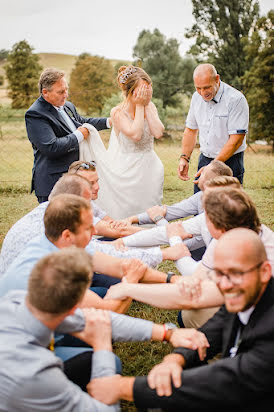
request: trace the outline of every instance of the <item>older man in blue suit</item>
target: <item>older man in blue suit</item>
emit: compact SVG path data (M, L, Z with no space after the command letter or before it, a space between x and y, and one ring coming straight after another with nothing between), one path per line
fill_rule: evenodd
M79 143L88 137L88 130L81 125L85 123L90 123L98 130L106 129L110 127L110 118L85 118L79 115L74 105L66 100L68 96L68 86L66 81L64 72L53 68L47 68L42 73L39 80L39 90L41 95L31 106L25 114L25 118L28 137L32 145L34 154L34 163L32 175L32 182L31 191L35 191L39 204L48 200L48 196L57 180L66 172L73 161L79 160Z

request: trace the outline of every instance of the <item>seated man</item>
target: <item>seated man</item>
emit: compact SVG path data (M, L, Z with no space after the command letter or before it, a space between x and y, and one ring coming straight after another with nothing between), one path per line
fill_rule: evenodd
M109 405L114 404L121 399L135 402L136 408L161 408L166 411L209 411L232 410L238 412L267 410L273 398L274 332L274 281L271 274L271 266L267 258L265 248L258 234L248 229L240 228L230 230L219 239L214 254L214 266L211 276L224 300L225 305L200 329L206 336L210 344L205 360L208 361L221 351L222 359L206 364L198 359L196 351L183 348L179 348L164 358L163 362L153 368L147 377L123 377L118 375L95 379L87 387L89 393L97 399Z
M43 220L44 214L49 202L43 202L15 223L8 232L3 243L0 255L0 276L4 274L13 261L25 248L28 242L35 237L44 233L44 224ZM91 241L95 252L101 252L105 254L119 258L134 258L139 259L151 267L155 267L161 262L168 259L175 260L181 256L181 251L178 247L172 248L166 248L161 251L159 247L146 249L136 248L126 251L117 251L115 247L109 242L103 243L92 239ZM81 196L90 201L92 194L92 189L89 184L83 176L77 175L64 174L57 182L50 194L49 201L58 195L67 193ZM104 286L115 283L113 279L110 281L109 277L104 279ZM97 274L94 277L94 285L98 284Z
M247 228L259 234L266 250L268 260L271 264L273 276L274 274L274 232L260 222L255 205L249 197L243 190L235 188L211 188L207 187L204 193L203 202L208 226L211 233L214 238L207 249L203 258L197 267L192 276L184 277L184 284L166 285L163 289L162 285L140 285L136 287L122 283L110 289L106 298L112 298L122 299L127 297L147 303L157 307L169 309L183 309L182 314L184 325L188 327L199 327L209 319L218 309L224 302L223 296L219 291L214 282L208 278L207 272L214 267L215 263L213 257L214 250L218 239L222 237L224 233L231 229L241 227ZM186 288L192 290L193 297L192 299Z
M144 232L136 234L116 240L114 243L118 248L129 247L146 247L155 245L168 243L172 246L178 245L178 243L182 243L182 240L170 232L168 236L168 227L171 225L181 226L180 235L189 249L190 251L193 248L192 239L187 239L186 234L192 234L194 237L194 243L196 243L196 238L201 237L204 245L208 246L212 238L211 234L207 227L204 211L199 214L199 215L179 223L171 223L168 225L151 229ZM233 187L241 187L238 179L231 176L218 176L205 183L204 188L210 185L210 187L224 187L228 186ZM177 268L182 275L188 275L192 274L198 264L197 261L189 257L188 251L186 249L186 254L187 258L181 258L176 261L175 264Z
M134 318L96 309L78 309L92 278L92 257L81 248L70 247L51 253L38 261L31 271L27 291L13 290L1 299L0 306L1 337L0 342L1 363L0 374L0 397L1 411L6 412L20 411L25 412L59 411L66 412L86 411L103 412L119 411L119 405L107 406L85 393L87 383L93 378L113 375L115 371L115 357L112 352L112 340L125 341L165 340L171 342L175 347L183 345L193 349L198 349L203 360L203 348L209 345L203 334L194 330L190 334L176 328L169 331L165 325L155 324L146 320ZM74 356L64 362L64 373L61 361L53 353L52 336L54 331L58 333L69 333L85 342L90 347L82 348L65 348L69 350L74 349Z
M94 217L94 225L96 229L97 235L109 238L118 238L132 234L143 229L132 225L124 221L120 221L112 219L107 213L98 206L95 201L98 197L99 185L99 180L98 175L96 169L96 164L94 161L86 162L80 160L72 163L69 168L68 173L77 174L86 178L92 185L92 202Z
M158 226L164 226L168 224L168 222L177 219L184 218L191 215L196 215L203 212L202 197L202 193L205 188L206 183L218 176L232 176L233 174L231 169L224 163L218 160L214 160L202 170L199 180L194 181L199 186L200 191L186 199L181 200L181 201L170 206L166 205L160 206L155 206L149 209L145 212L138 215L129 217L126 219L131 223L145 224L154 223Z

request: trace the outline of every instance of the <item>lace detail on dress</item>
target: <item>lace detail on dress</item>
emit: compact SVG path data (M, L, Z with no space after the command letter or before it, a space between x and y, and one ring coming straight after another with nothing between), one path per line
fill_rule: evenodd
M121 132L120 133L118 137L119 142L120 146L122 152L129 153L148 152L153 151L154 145L154 138L150 131L148 123L146 119L145 118L144 125L144 129L143 134L140 140L141 141L134 141L131 139L127 137Z

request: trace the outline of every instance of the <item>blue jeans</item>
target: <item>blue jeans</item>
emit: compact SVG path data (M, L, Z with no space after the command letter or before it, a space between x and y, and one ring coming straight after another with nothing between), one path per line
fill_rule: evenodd
M242 185L243 184L244 168L244 152L240 152L230 157L225 163L227 165L232 169L234 177L238 178L238 179ZM213 160L215 159L204 156L202 152L199 157L199 159L197 171L203 167L208 165ZM194 193L196 193L200 190L197 184L194 184Z

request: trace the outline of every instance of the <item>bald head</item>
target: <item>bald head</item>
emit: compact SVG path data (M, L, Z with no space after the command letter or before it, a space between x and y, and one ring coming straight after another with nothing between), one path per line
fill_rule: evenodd
M217 75L217 73L216 69L212 64L206 63L205 64L201 64L196 67L193 73L193 79L195 79L197 77L209 76L213 79L215 79Z
M264 245L259 235L252 230L244 228L235 228L223 234L217 243L215 251L215 259L221 256L225 250L227 254L231 253L231 260L236 259L237 255L241 255L241 258L246 258L252 264L253 262L256 263L267 260L267 257ZM235 256L235 250L239 251Z

